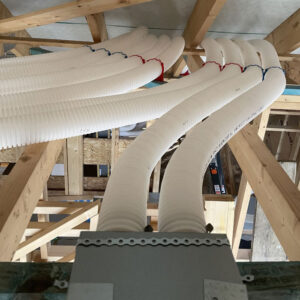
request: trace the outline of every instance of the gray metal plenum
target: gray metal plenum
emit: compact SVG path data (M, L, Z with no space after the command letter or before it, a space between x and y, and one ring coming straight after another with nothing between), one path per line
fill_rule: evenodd
M76 252L76 257L71 276L68 296L69 300L85 299L116 300L187 300L206 300L204 283L207 279L215 281L225 282L227 288L232 283L234 287L240 286L239 292L243 289L241 278L237 267L234 261L230 247L225 235L189 233L157 233L105 232L82 232ZM224 297L217 300L227 299ZM87 298L87 289L89 297Z

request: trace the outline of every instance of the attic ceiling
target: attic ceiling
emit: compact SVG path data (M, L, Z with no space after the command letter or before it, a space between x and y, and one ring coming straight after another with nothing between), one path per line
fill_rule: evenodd
M282 0L278 1L270 0L227 0L221 12L206 35L214 38L221 37L250 39L263 38L274 29L299 8L299 0ZM181 35L194 6L196 0L155 0L151 2L129 7L117 9L104 13L109 36L111 38L127 32L140 25L147 26L152 34L166 34L170 36ZM79 40L93 41L85 18L81 17L35 28L31 28L27 30L32 37L39 38L45 38ZM71 0L2 0L13 15L18 15L65 3ZM298 48L295 53L300 53Z

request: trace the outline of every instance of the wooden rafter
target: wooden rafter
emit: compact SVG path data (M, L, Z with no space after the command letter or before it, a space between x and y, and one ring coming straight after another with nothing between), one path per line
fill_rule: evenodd
M0 261L10 261L21 239L35 207L38 201L52 169L62 148L63 141L60 140L51 142L32 145L27 147L0 189L0 243L1 247L0 256Z
M246 178L243 173L242 176L238 193L235 211L234 221L232 249L234 257L237 258L240 242L242 236L244 225L246 218L248 208L251 194L252 193L252 189ZM265 135L270 113L270 109L268 108L259 116L255 120L253 124L258 136L263 140ZM234 145L237 138L233 137L229 142L229 146Z
M269 34L265 39L273 44L277 51L277 52L281 54L288 53L300 47L300 9L299 9L287 19Z
M191 15L188 21L185 29L183 35L187 48L196 48L200 44L204 37L207 31L213 23L217 15L218 15L226 1L227 0L212 0L208 1L204 0L197 0ZM177 70L183 65L182 63L177 65L177 68L173 68L173 73L179 73L183 70ZM198 60L201 59L197 54ZM179 59L182 60L182 58Z
M99 14L94 14L86 16L86 19L90 29L94 42L97 43L102 42L108 39L108 34L103 13L97 13Z
M230 142L230 147L249 182L262 208L281 244L290 260L300 260L300 193L295 185L279 164L255 131L250 125L248 125L238 133L235 136Z
M24 44L32 46L46 46L61 47L72 48L76 48L80 47L84 45L89 45L94 44L94 42L86 41L63 40L53 39L36 38L26 37L16 37L4 36L0 36L0 43L11 44Z
M85 16L110 10L123 7L134 5L151 1L152 0L128 0L124 1L120 0L77 0L60 5L25 14L18 16L5 19L0 21L0 33L6 33L13 32L30 28L49 24L74 18L82 16Z

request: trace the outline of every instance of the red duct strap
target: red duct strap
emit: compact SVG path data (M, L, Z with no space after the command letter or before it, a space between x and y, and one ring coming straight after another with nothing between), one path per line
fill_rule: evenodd
M135 54L136 55L132 55L128 57L137 57L141 59L143 64L145 64L146 61L145 60L142 56Z
M218 65L220 71L224 70L223 69L222 65L215 61L205 61L207 62L203 63L202 67L203 67L207 64L209 63L213 63L217 65Z
M150 61L154 60L159 62L161 66L162 71L161 72L160 76L158 76L155 80L155 81L159 81L163 82L164 80L164 76L163 78L164 72L164 64L160 59L154 58L150 58L152 59L148 59L147 62Z
M242 73L244 70L243 66L239 65L241 64L235 63L231 62L233 63L227 63L223 66L223 70L226 66L231 65L235 65L239 67L240 67Z

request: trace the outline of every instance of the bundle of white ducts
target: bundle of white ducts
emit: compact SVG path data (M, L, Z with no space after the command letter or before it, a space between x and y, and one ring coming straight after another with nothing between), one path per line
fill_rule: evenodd
M114 75L132 71L139 66L143 64L142 60L138 56L134 56L134 54L142 55L146 60L156 57L160 58L170 46L170 41L168 37L163 36L159 39L149 34L143 42L139 44L133 44L129 49L123 49L127 54L124 58L124 54L108 55L104 52L104 58L99 61L99 57L94 56L99 52L90 52L93 56L91 62L93 63L89 65L78 65L78 59L72 60L71 63L73 67L65 70L58 69L56 72L48 72L44 74L32 75L33 76L28 75L10 79L4 79L0 81L0 91L1 95L5 95L52 88L81 83L109 77ZM44 69L39 64L38 69ZM84 60L87 55L86 55L81 58Z
M264 81L222 108L213 114L205 121L197 125L178 148L169 163L165 172L161 188L159 207L159 230L173 232L183 231L190 232L204 232L205 222L203 212L202 189L203 177L206 169L212 158L231 137L278 98L285 88L285 76L280 68L280 64L276 53L273 47L268 42L259 40L251 42L261 54L264 68L274 67L267 72ZM255 61L248 61L247 65L259 65L260 61L254 49L253 52L256 56ZM255 68L261 73L260 67L255 66L250 67ZM249 45L244 45L250 49Z
M9 77L15 75L17 78L35 71L38 74L42 74L52 70L63 69L69 67L74 67L74 63L77 59L77 64L82 62L87 63L91 59L99 57L99 59L107 58L109 50L111 53L119 51L124 48L129 48L133 45L140 44L144 40L147 35L147 28L141 27L127 34L125 34L113 39L89 46L66 51L55 52L39 55L10 58L4 60L0 60L0 73Z
M221 39L219 42L225 55L225 60L227 67L214 79L218 78L220 82L194 95L172 109L158 120L134 141L126 151L122 155L114 169L107 186L101 210L98 229L108 231L122 230L135 231L142 231L146 223L146 209L149 181L152 170L158 161L165 152L176 140L204 118L222 107L260 82L262 78L260 70L250 68L245 72L241 74L242 57L238 46L227 40Z
M45 100L46 96L32 103L28 104L32 98L24 100L21 93L17 98L7 100L8 96L2 98L1 103L0 136L1 146L5 148L7 147L74 136L85 133L89 133L114 127L119 127L128 124L158 117L189 96L210 85L205 82L201 84L196 83L206 76L214 77L215 72L219 72L218 66L213 64L208 64L205 68L206 72L202 71L197 72L189 78L180 79L178 83L170 84L147 91L133 94L126 98L126 95L122 96L108 97L105 99L93 99L75 100L71 102L60 102L61 98L52 97ZM180 47L177 46L177 55L182 49L183 45L181 39L175 39L174 43L176 42ZM183 87L190 87L187 89L175 90ZM210 84L218 81L217 77Z

